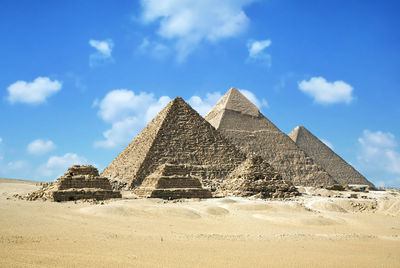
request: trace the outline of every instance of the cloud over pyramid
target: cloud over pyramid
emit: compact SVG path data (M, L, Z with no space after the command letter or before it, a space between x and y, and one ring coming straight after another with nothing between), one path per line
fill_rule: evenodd
M321 141L303 126L298 126L288 135L296 144L300 148L306 152L313 160L327 171L338 183L343 184L360 184L373 186L373 184L367 180L367 179L344 160L325 144Z
M281 174L284 179L292 182L296 185L312 186L329 185L336 183L334 179L322 168L314 163L312 159L306 155L306 153L297 147L295 143L285 134L278 129L274 124L261 114L258 108L236 89L233 88L228 91L210 111L206 116L206 120L209 122L235 145L247 154L255 154L259 155Z
M103 171L101 175L107 177L112 181L130 188L140 185L143 180L160 166L165 163L185 165L191 174L200 177L204 185L213 188L217 189L219 185L228 174L232 170L245 160L246 156L241 151L231 144L211 125L193 109L182 98L174 98L141 132Z

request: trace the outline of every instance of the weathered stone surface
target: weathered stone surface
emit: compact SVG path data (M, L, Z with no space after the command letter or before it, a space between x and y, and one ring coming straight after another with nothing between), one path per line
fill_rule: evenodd
M298 148L294 142L263 115L260 112L257 107L253 104L234 87L228 91L206 116L206 120L210 122L214 127L234 144L244 152L250 155L255 153L259 155L274 167L282 176L287 181L292 181L295 185L312 186L325 186L333 184L337 182L322 168L314 163L312 159L307 156L305 152Z
M200 176L203 184L210 189L217 189L226 176L246 159L246 155L227 141L221 134L185 102L180 98L174 98L142 131L103 171L101 175L116 181L121 185L126 184L128 188L134 188L140 185L144 179L156 170L156 168L166 163L179 165L183 164L187 166L192 176Z
M326 170L338 183L343 184L355 184L368 185L371 187L375 186L370 182L361 174L356 170L349 164L338 155L334 151L321 141L303 126L298 126L288 135L296 144L299 147L307 153L315 162Z
M69 201L83 199L89 199L104 200L112 198L121 198L121 193L118 191L113 191L110 183L108 179L104 177L100 177L97 169L90 165L86 166L74 165L73 167L69 168L67 172L54 183L45 183L40 190L32 193L25 197L28 200L38 200L36 199L59 201Z
M228 176L222 185L222 193L226 196L232 195L233 196L241 196L245 197L252 196L256 196L262 198L289 198L300 194L299 193L292 183L288 181L284 181L277 171L259 156L251 156L232 172Z
M335 184L327 187L325 188L328 190L343 191L345 191L349 189L348 185Z
M142 197L147 197L168 199L191 198L211 198L211 190L203 188L199 178L190 175L190 169L185 165L162 164L161 166L157 168L154 172L145 178L140 186L134 190L134 193Z
M52 193L52 197L54 201L60 202L65 201L71 201L83 199L87 199L104 200L114 198L121 198L121 193L118 191L100 189L88 188L82 188L78 189L72 188L74 189L61 190L55 191Z

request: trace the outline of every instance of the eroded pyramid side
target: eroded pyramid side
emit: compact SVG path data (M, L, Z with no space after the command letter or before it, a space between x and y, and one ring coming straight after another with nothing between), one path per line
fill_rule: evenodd
M361 174L348 163L344 160L325 144L303 126L298 126L288 135L296 144L299 147L303 150L310 156L314 159L313 160L326 170L337 182L341 184L359 184L368 185L374 187L372 183L370 182Z
M247 105L250 101L237 90L231 89L226 95L231 93L231 91L235 91L236 99L234 103L229 103L229 99L224 96L226 99L225 105L217 105L207 114L206 119L213 125L226 137L235 145L248 155L255 154L259 155L274 167L282 176L285 180L293 182L295 185L314 186L327 186L337 183L323 168L319 166L303 151L284 133L279 130L274 124L258 111L258 113L245 113L246 109L238 108Z

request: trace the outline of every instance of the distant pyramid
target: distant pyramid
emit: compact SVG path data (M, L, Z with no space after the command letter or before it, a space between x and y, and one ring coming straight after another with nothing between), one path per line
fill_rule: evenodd
M298 126L288 135L296 144L299 147L307 153L313 160L327 171L338 183L343 184L360 184L372 186L374 185L370 182L362 175L326 145L304 127L302 126Z
M152 173L160 166L165 163L174 164L185 164L189 168L190 174L200 176L204 185L212 189L217 189L219 185L230 172L245 160L246 156L233 145L226 140L219 132L194 110L182 98L174 98L141 132L103 171L101 175L107 177L118 185L130 188L140 185L145 178Z
M290 181L295 185L314 186L325 186L335 184L335 180L322 168L316 165L311 158L307 156L305 152L298 148L294 142L263 115L260 113L259 109L244 96L236 88L231 88L210 111L205 118L209 122L235 145L247 154L257 154L264 158L276 170L282 175L283 179Z

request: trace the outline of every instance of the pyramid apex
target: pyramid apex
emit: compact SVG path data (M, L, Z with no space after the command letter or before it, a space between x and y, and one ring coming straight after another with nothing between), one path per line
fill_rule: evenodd
M258 117L260 113L256 105L254 104L248 99L236 88L233 87L227 91L225 95L224 95L207 115L214 115L213 118L217 114L225 110L230 110L238 112L242 114L250 115L251 116Z

